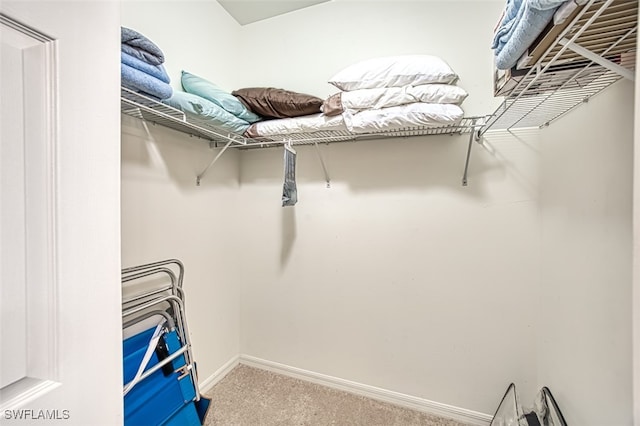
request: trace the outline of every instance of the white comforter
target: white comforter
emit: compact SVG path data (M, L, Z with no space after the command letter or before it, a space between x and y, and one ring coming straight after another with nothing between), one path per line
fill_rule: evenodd
M344 121L341 115L330 117L323 114L316 114L299 117L279 119L266 120L254 123L249 128L244 135L251 138L258 137L265 137L277 135L285 135L297 133L306 133L322 131L342 131L346 130Z
M417 102L409 104L385 108L356 111L347 110L343 114L331 117L321 114L286 119L266 120L252 124L244 135L248 137L266 137L299 133L310 133L322 131L347 131L358 134L372 133L396 130L408 127L436 127L457 124L463 118L463 111L459 106L452 104L436 104Z
M349 131L355 133L365 133L396 130L407 127L432 127L449 125L458 123L463 118L463 111L459 106L451 104L434 104L417 102L409 104L386 108L365 110L354 112L347 110L342 115L346 126Z

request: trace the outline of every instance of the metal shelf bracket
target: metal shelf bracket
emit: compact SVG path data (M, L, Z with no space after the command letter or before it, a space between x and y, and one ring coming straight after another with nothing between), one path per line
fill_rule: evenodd
M594 62L631 81L635 81L635 76L634 72L603 57L593 52L566 38L561 39L558 43L575 52L589 60Z
M232 140L230 136L229 139L225 146L221 149L209 164L196 178L196 185L199 186L202 178L207 172L218 160L227 149L233 142L233 138Z

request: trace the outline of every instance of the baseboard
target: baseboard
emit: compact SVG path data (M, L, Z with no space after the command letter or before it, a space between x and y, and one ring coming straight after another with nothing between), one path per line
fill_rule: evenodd
M201 393L205 393L212 389L217 383L221 380L235 367L239 364L240 356L234 356L221 367L203 381L199 381L198 386Z
M426 413L439 416L477 426L486 426L490 424L493 416L428 400L359 383L310 371L297 368L247 355L239 355L239 363L284 375L309 382L325 386L374 399Z

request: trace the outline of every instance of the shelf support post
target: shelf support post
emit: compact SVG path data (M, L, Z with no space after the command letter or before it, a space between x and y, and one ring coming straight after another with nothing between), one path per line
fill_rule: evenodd
M213 165L218 160L231 144L233 141L233 139L229 139L229 140L223 148L218 153L204 170L197 176L196 181L196 185L199 186L202 178Z
M471 152L473 142L476 137L479 144L481 136L479 130L477 135L475 127L476 127L477 119L474 118L472 121L470 132L468 145L465 164L464 169L462 180L462 186L467 186L468 184L467 178Z
M325 177L326 185L327 189L331 187L329 174L319 148L318 143L314 141L314 145L323 170Z

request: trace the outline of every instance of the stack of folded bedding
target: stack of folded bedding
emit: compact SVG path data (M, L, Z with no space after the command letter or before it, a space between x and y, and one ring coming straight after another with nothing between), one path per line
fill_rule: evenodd
M459 76L439 57L424 55L406 55L372 59L354 64L339 72L330 79L329 83L341 90L324 101L313 96L289 92L288 97L278 98L278 105L287 104L296 114L282 115L272 114L267 118L281 118L277 120L265 120L251 126L244 135L248 137L271 136L298 133L310 133L324 131L346 131L359 134L395 130L410 127L436 127L458 124L464 115L460 105L467 96L467 92L453 84ZM255 110L268 114L263 105L242 91L234 91L233 93ZM265 101L266 96L262 96L263 101L272 106L273 97Z
M184 91L175 91L171 97L162 101L166 104L182 111L191 119L203 124L210 125L221 130L242 134L247 130L251 123L261 120L261 117L251 111L237 98L210 81L206 79L186 71L182 71L181 78L181 84Z
M145 36L134 30L122 26L121 31L121 85L134 91L157 100L169 98L172 94L172 88L170 84L170 79L163 65L165 60L164 55L160 48Z
M454 84L458 76L445 61L438 57L429 55L405 55L371 59L354 64L340 71L330 79L329 83L341 90L327 99L323 104L322 111L327 116L341 115L348 130L354 133L364 133L397 130L408 127L436 127L458 124L464 115L460 105L468 95L466 91Z

